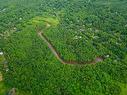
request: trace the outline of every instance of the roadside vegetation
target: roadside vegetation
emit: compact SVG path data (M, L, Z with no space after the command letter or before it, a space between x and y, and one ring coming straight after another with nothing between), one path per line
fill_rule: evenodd
M4 95L8 89L16 88L17 95L126 95L127 81L127 16L127 1L125 0L72 0L49 0L48 2L45 0L6 0L6 4L4 0L0 0L0 50L4 52L4 56L0 56L0 71L4 80L5 81L0 82L0 95ZM67 64L63 64L56 58L47 45L38 35L37 31L43 31L44 34L53 45L59 53L64 60L72 60L80 62L89 61L101 56L105 59L104 60L95 64L73 65ZM9 69L7 71L3 69L3 60L6 60Z

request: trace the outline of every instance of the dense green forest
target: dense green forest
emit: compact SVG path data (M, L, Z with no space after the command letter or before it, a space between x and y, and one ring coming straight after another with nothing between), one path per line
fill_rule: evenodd
M17 95L126 95L127 93L127 0L47 0L0 0L0 65L0 79L2 75L3 80L0 83L0 95L4 95L6 93L12 88L16 88ZM72 60L77 62L89 62L96 59L98 57L102 57L103 60L94 64L87 63L83 64L62 64L52 52L48 46L38 35L37 31L41 31L47 38L59 54L63 60Z

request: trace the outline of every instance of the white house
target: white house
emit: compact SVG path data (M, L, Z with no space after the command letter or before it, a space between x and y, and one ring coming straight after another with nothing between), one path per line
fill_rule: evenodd
M0 55L3 55L3 52L0 52Z

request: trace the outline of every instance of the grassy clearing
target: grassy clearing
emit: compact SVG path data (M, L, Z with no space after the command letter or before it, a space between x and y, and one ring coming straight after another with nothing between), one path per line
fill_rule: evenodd
M127 95L127 84L121 84L120 87L121 85L121 90L122 90L120 95Z
M36 25L44 25L42 24L46 25L47 23L51 25L52 26L57 26L59 24L59 20L57 18L45 17L40 17L38 16L36 17L31 20L30 21L29 23L35 26Z
M0 56L0 78L2 78L1 76L3 75L1 73L2 66L3 66L2 63L4 62L5 59L4 56ZM0 79L1 80L1 79ZM0 94L1 95L1 94Z
M6 95L7 88L4 83L5 82L0 82L0 95Z
M0 56L0 64L5 60L4 56Z
M47 18L42 18L43 20L44 21L52 25L53 26L57 26L59 23L58 19L54 18L49 18L51 17Z

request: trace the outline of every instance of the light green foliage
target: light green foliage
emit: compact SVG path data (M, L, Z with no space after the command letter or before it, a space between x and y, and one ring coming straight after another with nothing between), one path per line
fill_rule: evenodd
M46 18L42 18L42 20L52 25L53 26L57 26L59 23L58 19L55 18L45 17Z
M6 93L6 87L3 82L0 82L0 95L5 95Z
M0 64L2 64L2 63L5 59L3 55L2 57L0 54Z
M34 18L29 22L32 23L34 25L40 25L44 23L47 24L47 23L51 25L52 26L57 26L59 23L58 19L49 17L40 17L38 16Z
M127 93L127 84L121 84L121 90L122 90L120 95L126 95Z

